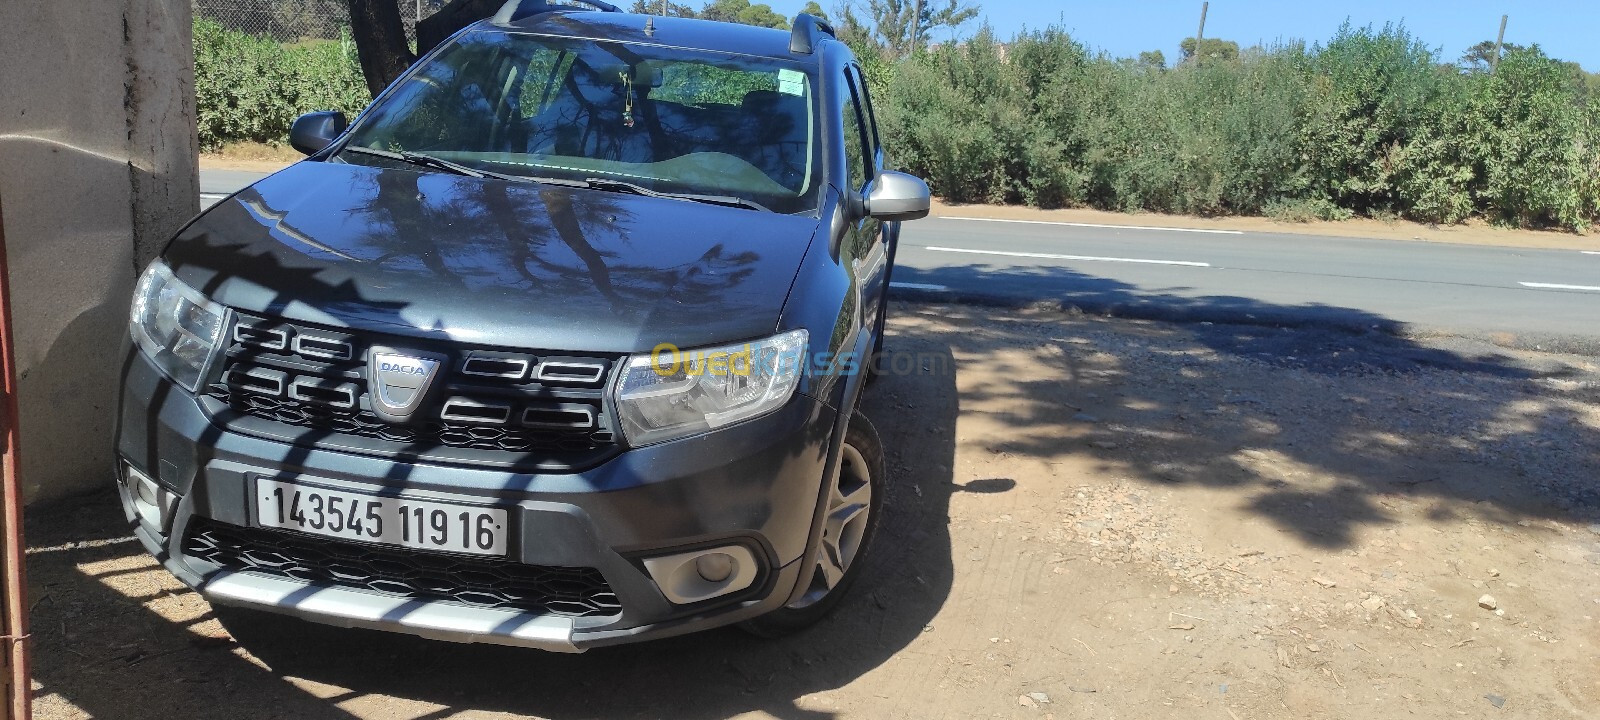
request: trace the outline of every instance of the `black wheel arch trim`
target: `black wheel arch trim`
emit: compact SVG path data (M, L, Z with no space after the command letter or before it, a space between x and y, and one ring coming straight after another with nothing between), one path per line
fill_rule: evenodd
M824 472L812 514L812 525L803 556L798 560L803 563L815 555L821 543L825 521L825 508L832 485L847 432L860 398L866 387L866 373L858 371L848 375L839 390L839 396L834 407L838 410L829 442ZM858 324L853 346L858 358L872 346L872 335L870 330ZM803 574L798 577L785 602L785 606L798 600L809 585Z

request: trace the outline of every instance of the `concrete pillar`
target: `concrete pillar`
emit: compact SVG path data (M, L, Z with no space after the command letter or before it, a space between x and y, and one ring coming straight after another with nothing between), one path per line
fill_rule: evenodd
M190 0L77 0L70 2L0 1L0 191L8 247L20 387L24 495L32 502L109 486L112 478L111 445L117 380L126 338L129 294L138 269L199 208Z

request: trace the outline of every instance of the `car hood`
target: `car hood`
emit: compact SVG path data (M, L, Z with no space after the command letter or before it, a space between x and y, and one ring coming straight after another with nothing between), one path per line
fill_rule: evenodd
M226 306L305 322L505 347L600 352L645 352L662 343L692 347L761 337L773 333L795 275L819 224L815 218L608 192L305 160L278 172L209 209L177 236L164 255L179 277Z

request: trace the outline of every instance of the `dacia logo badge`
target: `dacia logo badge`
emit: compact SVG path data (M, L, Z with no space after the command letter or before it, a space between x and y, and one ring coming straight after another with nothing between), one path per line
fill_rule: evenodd
M395 424L409 421L422 404L435 377L442 360L440 356L374 346L369 353L368 368L369 397L372 411L381 419Z
M401 361L385 361L379 363L379 369L380 373L395 373L404 374L425 375L429 374L429 370L420 362L413 364Z

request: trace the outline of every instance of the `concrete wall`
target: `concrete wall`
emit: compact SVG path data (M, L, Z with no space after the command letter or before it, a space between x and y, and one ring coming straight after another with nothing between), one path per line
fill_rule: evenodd
M20 381L22 485L28 502L56 498L108 485L112 479L111 437L121 345L125 338L129 296L137 271L198 208L190 0L0 0L0 203L8 252Z

